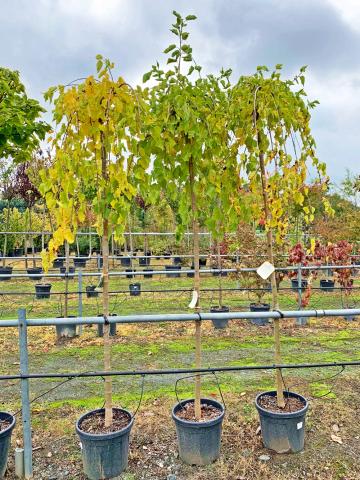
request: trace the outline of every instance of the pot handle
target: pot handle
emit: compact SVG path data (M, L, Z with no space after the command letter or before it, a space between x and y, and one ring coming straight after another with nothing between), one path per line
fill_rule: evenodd
M144 392L145 376L144 374L140 375L142 376L141 391L139 401L136 409L133 415L132 414L132 419L134 419L138 412L142 403L143 396Z
M222 402L224 406L224 411L228 410L227 409L224 397L221 388L220 383L218 377L215 372L216 371L211 371L209 372L190 375L178 378L175 383L175 393L178 404L182 406L180 407L183 408L180 400L178 394L178 383L183 380L191 378L194 378L198 376L214 375L219 392Z

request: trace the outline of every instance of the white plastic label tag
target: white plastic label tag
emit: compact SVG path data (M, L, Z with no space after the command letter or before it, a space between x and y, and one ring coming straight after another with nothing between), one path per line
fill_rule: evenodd
M299 422L298 424L297 422L297 430L300 430L303 426L303 422Z
M193 290L192 298L189 304L189 308L194 309L196 307L198 299L198 294L196 290Z
M275 267L270 262L266 261L265 261L256 271L259 276L263 279L265 280L275 271Z

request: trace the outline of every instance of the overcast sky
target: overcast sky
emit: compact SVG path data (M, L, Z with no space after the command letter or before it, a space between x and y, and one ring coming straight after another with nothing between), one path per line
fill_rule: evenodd
M122 76L132 84L141 82L142 75L157 60L163 60L162 50L172 41L169 29L174 8L183 14L196 14L199 20L191 23L190 28L194 57L206 72L217 72L221 67L232 68L234 82L240 74L252 74L258 65L274 65L282 62L286 75L292 75L303 65L308 65L307 90L310 98L319 100L320 104L313 113L312 125L320 159L327 163L329 173L333 181L339 183L348 167L353 173L360 173L360 0L93 0L0 0L0 65L19 70L30 95L43 101L42 94L49 86L65 83L94 72L96 54L100 53L114 61Z

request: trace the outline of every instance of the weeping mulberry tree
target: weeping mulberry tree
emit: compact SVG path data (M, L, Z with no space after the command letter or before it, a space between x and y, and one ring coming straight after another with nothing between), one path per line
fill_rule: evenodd
M195 309L200 312L199 236L199 223L202 218L211 231L215 231L220 217L230 208L228 191L237 180L229 173L234 170L231 165L237 158L231 154L228 125L229 83L230 70L222 71L218 77L210 75L201 78L201 67L194 62L191 47L187 42L189 34L186 30L188 22L197 18L191 14L184 18L177 12L173 12L175 20L171 30L176 38L177 44L172 44L163 52L168 55L167 64L171 66L167 71L162 70L158 62L144 77L145 82L152 77L154 84L150 91L150 105L151 119L148 123L148 153L154 156L152 175L153 183L153 198L161 191L165 192L170 202L177 205L178 237L182 236L187 226L192 225L193 240ZM201 321L196 321L195 332L196 343L195 356L195 368L201 367ZM200 376L195 377L195 417L198 421L201 417L200 394ZM221 210L212 208L214 201L220 194L223 199ZM226 150L227 156L221 164L215 160L223 155ZM213 215L208 215L211 210Z
M144 108L140 90L133 90L121 77L114 79L113 74L114 65L108 60L97 55L97 76L91 76L66 86L61 86L50 88L44 97L54 104L53 115L57 128L52 141L54 153L53 163L50 168L41 172L42 182L39 189L45 198L49 211L54 214L56 221L56 228L49 243L47 252L43 252L43 266L48 269L58 249L66 241L73 244L78 226L84 221L90 204L96 218L95 226L102 239L103 263L103 314L105 322L104 335L104 369L108 372L111 368L111 349L108 319L109 311L109 233L113 231L117 239L121 240L132 201L136 193L138 183L145 182L148 163L145 157L139 158L136 154L141 135L139 130L140 116ZM112 387L111 376L105 378L105 427L112 424Z
M310 110L316 106L317 101L308 101L304 90L306 66L301 68L299 74L287 81L281 78L281 65L277 65L274 71L269 75L267 67L261 66L253 76L242 76L234 87L232 108L233 120L233 129L240 155L240 175L247 178L248 189L263 200L253 206L253 216L257 221L262 220L265 224L268 260L274 265L274 242L282 243L289 226L288 212L295 204L302 209L306 223L313 221L314 208L307 202L308 190L305 182L309 170L317 175L317 181L325 191L327 187L326 167L317 157L315 151L315 142L310 129ZM275 360L276 364L281 364L279 319L274 319ZM276 370L278 407L284 407L283 386L281 371ZM275 272L271 276L272 298L272 310L279 310L278 293ZM331 207L324 196L325 209L330 213Z

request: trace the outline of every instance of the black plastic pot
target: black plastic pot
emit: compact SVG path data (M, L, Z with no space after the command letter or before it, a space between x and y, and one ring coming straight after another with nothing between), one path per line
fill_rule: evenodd
M224 329L227 327L228 323L228 319L212 319L212 322L215 329ZM229 307L225 306L219 307L221 306L213 306L209 309L211 313L228 313L229 311Z
M53 268L58 268L63 267L64 261L63 259L57 258L53 261Z
M200 258L199 261L200 268L202 266L206 266L207 258Z
M181 265L182 263L182 258L178 256L175 256L173 259L173 265Z
M153 274L151 273L144 273L144 278L152 278L153 276ZM143 272L153 272L153 269L152 269L146 268L148 269L143 269Z
M16 257L23 256L24 254L24 249L22 248L15 248L13 252L13 255Z
M69 324L65 323L61 325L56 325L56 330L57 338L73 338L77 336L77 329L75 324L67 323ZM70 315L66 318L75 318L75 316L74 315ZM63 318L65 317L57 317L59 318Z
M335 282L334 280L326 279L321 279L320 282L320 289L327 292L332 291L334 290Z
M116 336L117 324L115 323L110 323L110 330L109 335L112 336ZM104 324L97 324L98 334L99 337L103 337L104 335ZM116 314L110 314L110 316L116 316ZM103 317L103 315L98 315L98 317Z
M297 398L304 402L304 406L300 411L289 413L290 412L283 413L271 412L263 408L259 404L260 398L265 395L276 396L276 391L262 392L256 397L255 404L259 414L260 420L262 437L264 446L278 453L293 453L300 452L304 447L305 419L309 404L305 398L296 393L283 391L285 399L289 397Z
M180 273L176 273L181 270L181 265L167 265L166 264L165 269L170 273L166 273L166 277L171 278L177 277L176 278L180 277ZM175 273L171 273L169 272L175 271Z
M291 282L292 290L298 293L299 287L298 279L292 279ZM306 289L308 285L308 281L305 279L303 280L301 280L301 289L304 290Z
M50 293L52 286L51 284L35 284L36 299L49 299L50 297Z
M86 287L86 294L87 298L97 298L99 292L95 291L96 287L96 285L89 285L87 286Z
M28 267L27 272L29 276L29 279L34 280L40 281L42 278L42 276L35 276L42 273L42 268L40 267L32 267L34 268L29 268Z
M130 297L131 296L140 296L141 292L141 285L138 281L137 283L133 283L129 284Z
M216 272L213 272L213 276L217 277L220 276L224 277L227 276L228 272L220 271ZM219 267L215 266L211 268L218 269L218 268Z
M122 266L130 266L131 264L131 258L129 257L121 257L120 260Z
M126 278L131 279L135 276L130 273L126 275ZM125 272L134 272L137 270L133 269L125 269Z
M250 311L253 312L265 312L270 311L270 304L265 303L258 304L260 303L251 303L250 306ZM270 319L266 318L251 318L251 323L258 326L264 326L268 324Z
M187 275L188 278L193 278L194 276L194 264L191 265L191 270L193 270L192 272L188 272Z
M91 434L81 431L81 425L82 421L95 413L101 412L105 409L99 409L87 413L79 418L76 424L76 431L81 441L83 464L84 474L91 480L110 479L118 476L127 468L128 462L129 439L130 433L134 420L130 413L123 409L115 409L121 411L129 415L129 423L126 427L119 431L106 434Z
M201 404L206 404L214 406L221 410L221 414L216 418L209 421L201 422L187 421L178 417L177 414L186 403L193 402L192 398L185 400L175 405L172 411L172 417L176 426L180 458L186 463L190 465L207 465L215 461L220 455L220 451L222 424L225 413L224 405L212 399L201 399Z
M86 257L82 258L77 257L79 258L73 258L74 266L80 268L85 268L86 266L87 259Z
M9 451L12 432L14 428L16 421L15 417L9 413L5 412L0 412L0 421L7 421L11 424L4 430L0 431L0 478L3 478L5 474L7 466L8 453Z
M72 278L74 278L75 268L74 266L69 266L68 272L68 276ZM66 272L66 268L65 266L61 266L60 268L60 272L61 274L65 274Z
M151 258L150 258L146 256L144 257L140 257L138 258L139 266L149 266L151 262Z
M13 268L14 267L8 266L4 266L6 267L0 267L0 275L5 275L2 277L0 277L0 281L8 281L11 277L12 272Z

